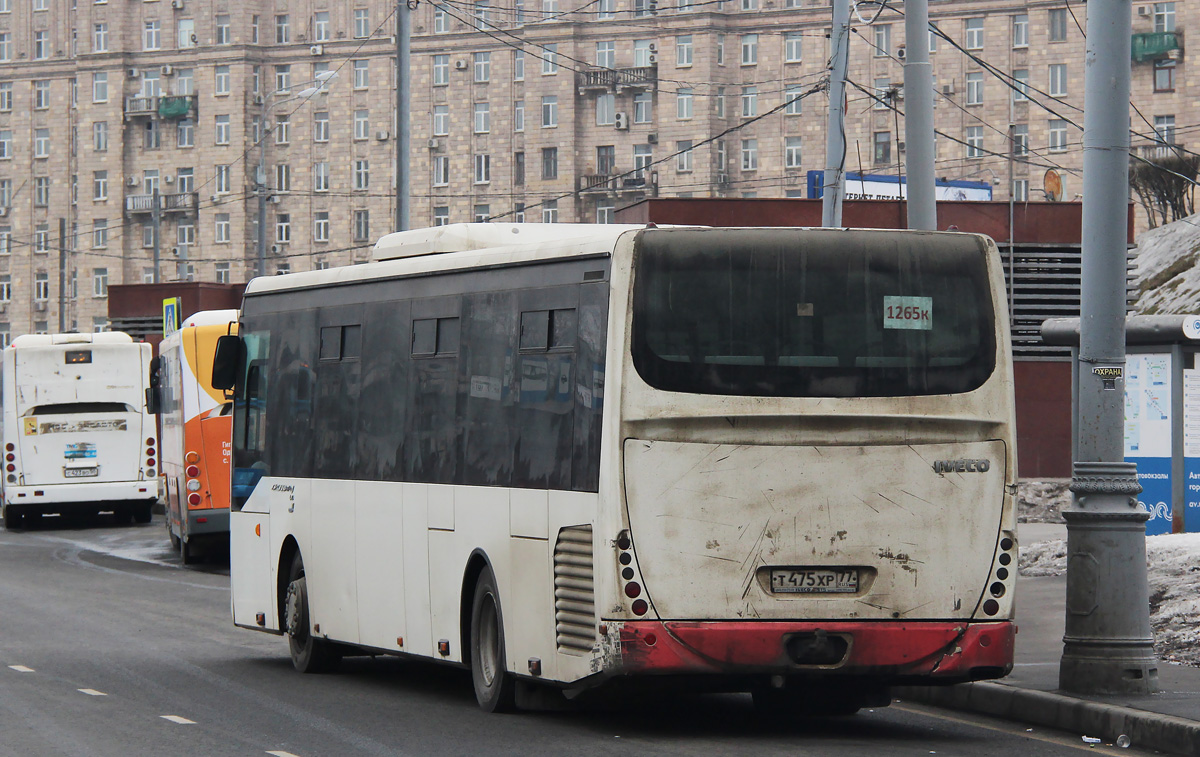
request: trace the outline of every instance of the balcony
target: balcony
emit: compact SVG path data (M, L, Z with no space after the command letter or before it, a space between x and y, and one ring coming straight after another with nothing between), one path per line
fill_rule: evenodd
M198 192L183 192L185 193L159 194L160 212L167 213L196 213L198 209ZM153 213L153 194L137 194L135 195L127 195L125 199L125 210L131 214Z
M608 91L619 92L625 89L651 90L657 87L657 65L640 67L618 68L588 68L578 72L576 77L579 94L583 95L590 91Z
M652 181L646 176L611 174L585 174L578 177L578 191L588 193L614 193L633 192L640 193L652 190L654 186Z
M1143 144L1131 145L1130 150L1131 154L1146 160L1161 159L1186 155L1184 144L1171 141L1160 141Z
M1133 62L1142 62L1170 55L1174 51L1183 51L1183 34L1178 32L1133 33L1131 41L1131 54Z
M196 95L178 95L138 96L126 97L124 114L126 119L137 117L151 117L156 116L166 119L183 119L195 114L196 108Z

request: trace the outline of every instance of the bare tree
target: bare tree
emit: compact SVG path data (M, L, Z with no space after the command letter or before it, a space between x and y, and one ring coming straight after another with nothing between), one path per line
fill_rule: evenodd
M1130 185L1137 195L1147 214L1151 228L1185 218L1194 213L1194 187L1200 164L1200 156L1178 152L1177 154L1149 159L1135 158L1131 161L1129 176Z

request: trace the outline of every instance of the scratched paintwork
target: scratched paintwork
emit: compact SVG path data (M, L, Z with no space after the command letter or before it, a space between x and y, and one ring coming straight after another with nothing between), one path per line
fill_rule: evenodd
M628 439L624 448L626 495L638 566L659 617L694 619L941 619L970 617L985 590L1001 526L1005 477L1005 450L1002 442L874 446L790 446L711 444ZM858 566L867 579L857 595L772 595L760 569L776 566ZM987 472L934 472L935 459L990 459L994 463Z

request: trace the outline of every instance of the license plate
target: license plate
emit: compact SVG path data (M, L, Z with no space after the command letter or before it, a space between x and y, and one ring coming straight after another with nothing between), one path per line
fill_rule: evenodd
M95 466L91 467L64 468L64 476L68 478L85 477L93 477L98 476L98 467Z
M857 568L799 568L795 569L772 569L771 574L771 583L772 591L778 593L857 593L859 586L859 576Z

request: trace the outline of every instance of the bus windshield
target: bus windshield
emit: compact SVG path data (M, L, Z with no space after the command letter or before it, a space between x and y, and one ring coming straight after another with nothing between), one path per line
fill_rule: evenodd
M994 315L983 244L973 236L894 234L839 230L680 230L644 232L636 254L632 352L635 368L647 383L660 390L703 394L784 397L889 397L964 393L980 387L995 369Z

